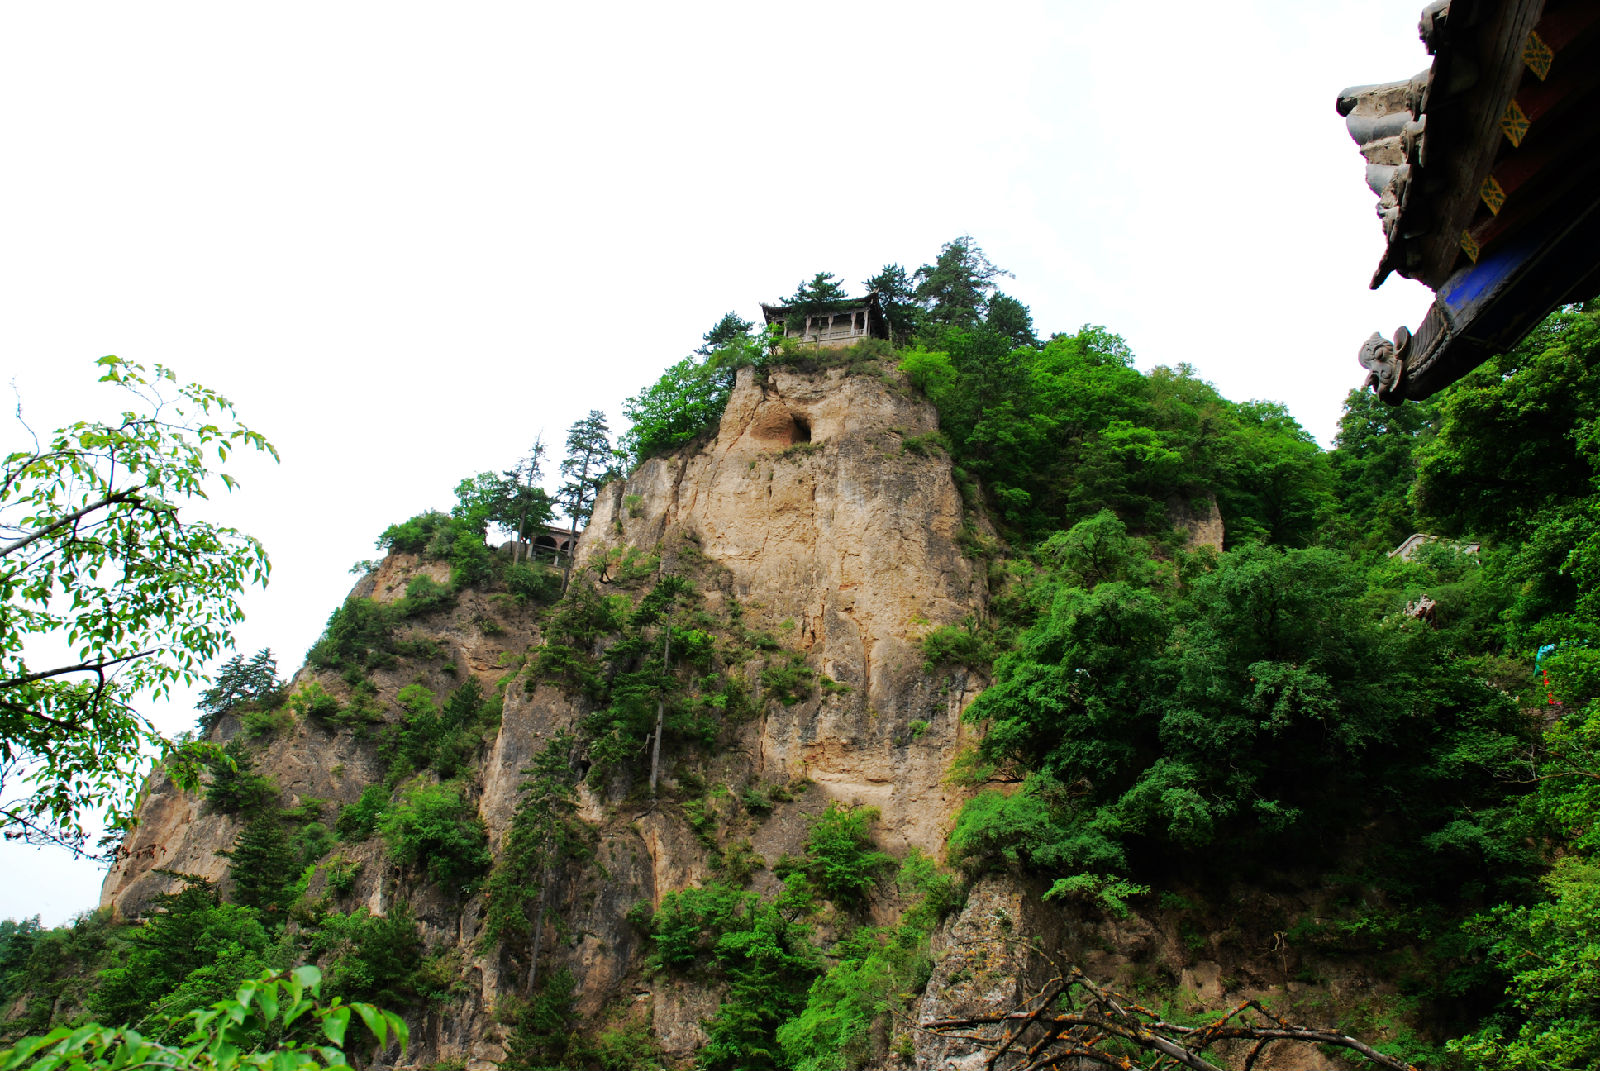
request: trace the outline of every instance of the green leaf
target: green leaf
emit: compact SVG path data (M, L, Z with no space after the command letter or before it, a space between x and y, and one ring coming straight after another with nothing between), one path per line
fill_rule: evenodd
M278 983L272 982L262 986L259 991L259 1010L263 1019L269 1023L278 1017Z
M283 1009L283 1025L287 1026L316 1006L308 1000L298 1000Z
M349 1006L354 1009L368 1028L376 1038L380 1048L387 1044L388 1024L382 1011L367 1003L354 1003Z
M350 1008L345 1006L339 1006L328 1009L322 1016L322 1028L325 1035L336 1045L342 1046L350 1018Z

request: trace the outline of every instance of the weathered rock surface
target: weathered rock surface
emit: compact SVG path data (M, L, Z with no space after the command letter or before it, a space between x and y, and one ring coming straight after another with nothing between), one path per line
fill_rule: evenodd
M762 721L743 742L757 775L772 781L807 776L832 799L878 807L887 846L940 852L950 816L963 796L942 783L946 766L965 738L958 715L983 684L965 675L930 676L923 671L920 639L930 630L982 612L988 591L984 572L962 553L958 541L969 522L943 452L918 442L937 431L937 414L894 373L849 376L837 369L818 376L776 370L762 383L751 369L743 369L714 439L697 452L648 461L603 494L580 545L578 562L596 570L630 546L707 560L728 573L723 597L738 598L748 620L804 653L809 664L848 689L799 706L769 705Z

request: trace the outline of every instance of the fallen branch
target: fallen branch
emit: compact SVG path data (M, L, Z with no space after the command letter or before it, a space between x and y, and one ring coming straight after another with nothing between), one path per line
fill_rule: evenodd
M1266 1047L1277 1042L1342 1047L1389 1071L1417 1071L1414 1067L1342 1032L1288 1023L1254 1000L1245 1000L1204 1026L1191 1026L1167 1021L1154 1011L1090 980L1075 965L1064 971L1058 966L1055 976L1018 1007L993 1013L938 1019L920 1024L923 1029L947 1038L967 1041L989 1050L985 1071L995 1071L1003 1057L1012 1054L1005 1071L1043 1071L1085 1061L1126 1071L1141 1071L1126 1050L1141 1050L1156 1057L1143 1071L1174 1065L1194 1071L1227 1071L1207 1056L1207 1051L1220 1043L1235 1041L1255 1042L1240 1069L1251 1071Z

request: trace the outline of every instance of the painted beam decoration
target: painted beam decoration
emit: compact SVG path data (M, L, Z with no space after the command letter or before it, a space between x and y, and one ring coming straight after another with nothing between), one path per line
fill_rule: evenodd
M1360 345L1359 359L1379 397L1394 404L1428 397L1520 340L1555 307L1600 293L1600 0L1440 0L1423 10L1419 32L1433 64L1406 81L1346 88L1336 106L1363 157L1387 246L1370 284L1375 289L1392 273L1419 280L1435 292L1435 300L1414 332L1402 325L1392 340L1376 333Z

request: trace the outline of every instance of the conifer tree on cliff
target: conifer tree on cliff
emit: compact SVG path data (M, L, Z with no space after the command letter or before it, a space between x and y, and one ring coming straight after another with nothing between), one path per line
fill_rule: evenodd
M563 591L570 576L572 565L571 549L575 541L580 522L586 524L593 510L599 488L615 474L612 465L614 454L609 438L609 430L603 411L591 410L587 416L574 423L569 430L566 445L567 454L560 466L560 473L566 480L557 494L558 501L569 518L569 552L563 575Z
M543 478L543 465L545 450L541 433L536 439L528 455L519 460L513 469L505 471L500 486L503 498L492 505L494 515L490 518L516 531L517 539L513 554L514 563L519 559L524 541L531 545L533 527L546 523L550 518L549 500L540 484Z
M830 272L818 272L809 280L802 280L794 294L785 303L788 307L789 330L795 331L803 327L807 317L831 313L835 307L848 300L848 295L838 277Z
M729 311L715 324L711 330L703 334L703 344L694 351L696 355L704 357L733 341L747 336L754 325L751 321L745 320L733 311Z
M892 342L898 346L906 344L915 332L920 311L912 284L904 267L897 263L885 265L879 273L866 281L867 290L877 293L889 328Z
M914 275L916 299L924 306L926 322L969 329L976 326L985 316L999 277L1012 277L1012 273L992 264L970 235L963 235L945 244L934 264L921 266Z

